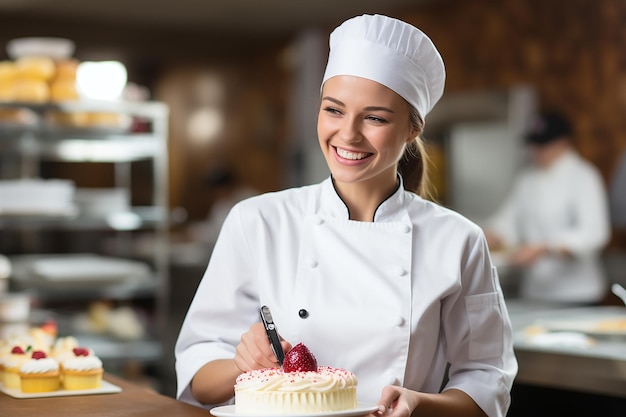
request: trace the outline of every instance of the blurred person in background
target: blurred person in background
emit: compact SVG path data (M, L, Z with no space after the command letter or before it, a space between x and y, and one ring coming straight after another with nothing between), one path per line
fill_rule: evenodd
M543 112L534 119L525 140L533 163L522 171L516 180L509 196L497 211L485 224L485 232L491 251L505 251L509 265L520 269L519 295L524 299L542 302L585 304L596 304L602 301L607 292L607 284L600 258L603 249L610 239L610 219L607 193L598 169L580 156L573 147L571 124L561 114L554 112Z

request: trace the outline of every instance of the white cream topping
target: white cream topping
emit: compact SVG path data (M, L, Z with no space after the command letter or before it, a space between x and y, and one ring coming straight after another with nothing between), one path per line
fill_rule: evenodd
M364 158L368 156L369 155L368 153L354 152L348 151L344 149L337 147L336 150L338 155L343 158L353 160L359 160Z
M269 368L245 372L238 377L236 381L235 390L270 391L293 392L324 392L356 386L358 381L353 373L343 369L321 366L317 372L301 372L285 373L281 368Z
M30 355L22 354L9 354L2 358L1 357L1 361L3 365L7 368L13 368L17 367L23 363L24 362L30 359Z
M44 358L40 359L32 359L25 362L21 365L20 370L21 373L44 373L58 371L59 369L59 365L57 361L52 358Z
M79 347L79 342L75 337L72 336L62 337L56 340L51 351L55 354L66 351L70 351L71 352L73 348Z
M85 371L89 370L100 369L102 368L102 361L98 358L94 356L77 356L65 360L62 364L63 368L69 370Z

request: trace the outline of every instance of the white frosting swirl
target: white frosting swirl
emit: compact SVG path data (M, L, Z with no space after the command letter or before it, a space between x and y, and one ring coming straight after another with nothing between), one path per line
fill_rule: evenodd
M57 361L52 358L44 358L40 359L32 359L27 361L22 364L20 368L20 372L25 374L32 373L44 373L58 371L59 369L59 365Z
M63 337L57 339L54 344L51 351L55 354L66 351L70 351L71 352L73 348L79 347L79 342L75 337L71 336Z
M11 353L2 358L1 359L1 363L7 368L15 368L19 366L26 361L30 359L30 356L25 354L15 354Z
M85 371L97 369L101 369L103 365L101 360L95 356L75 356L75 357L67 359L62 363L63 368L67 370Z
M357 377L351 372L343 369L324 366L319 366L317 372L299 372L285 373L281 368L271 368L249 371L242 374L236 379L235 390L240 391L246 390L257 391L308 392L326 392L349 387L353 387L357 385Z

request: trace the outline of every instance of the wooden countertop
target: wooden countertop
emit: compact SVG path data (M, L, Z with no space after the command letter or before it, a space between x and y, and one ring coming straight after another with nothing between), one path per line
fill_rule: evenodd
M0 411L1 416L22 417L44 416L49 417L124 417L128 416L139 417L143 416L148 417L172 416L181 417L206 417L210 416L208 411L160 394L148 388L131 383L109 374L105 374L105 380L122 388L122 392L111 394L85 395L24 399L17 399L0 392Z

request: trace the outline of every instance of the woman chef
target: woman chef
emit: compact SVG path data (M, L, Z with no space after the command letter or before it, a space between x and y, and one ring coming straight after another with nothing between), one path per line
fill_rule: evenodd
M313 352L319 364L349 369L357 375L359 401L379 403L379 414L391 408L390 416L428 415L449 416L505 416L510 402L510 390L517 368L512 347L511 329L498 281L481 229L465 218L404 189L404 181L398 173L398 162L406 151L416 152L425 166L421 135L425 116L442 95L445 76L443 61L429 38L417 28L398 20L378 15L364 15L347 20L331 34L329 58L322 85L318 124L319 142L332 176L322 183L253 197L236 205L226 219L206 271L183 324L175 349L179 399L207 407L232 401L235 378L244 370L279 366L258 317L261 304L270 307L282 338L284 351L301 341ZM427 187L423 173L419 192Z

